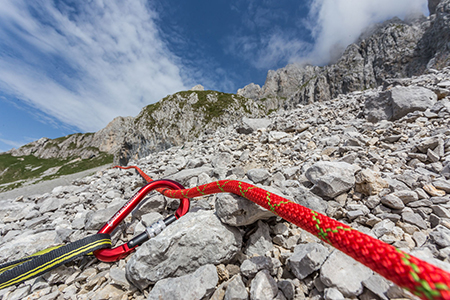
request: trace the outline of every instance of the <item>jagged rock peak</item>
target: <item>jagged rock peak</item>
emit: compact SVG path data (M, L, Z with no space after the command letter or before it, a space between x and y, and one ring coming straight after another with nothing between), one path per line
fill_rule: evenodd
M430 15L436 13L436 9L438 5L441 1L442 0L428 0L428 7Z
M254 83L251 83L244 87L245 88L238 89L237 94L244 97L256 100L260 98L261 94L262 91L260 86L259 85Z
M295 64L291 64L275 71L269 70L264 86L258 88L254 83L238 90L238 94L256 100L269 101L274 109L284 108L289 109L300 103L304 104L327 100L341 94L373 88L382 84L388 78L400 78L423 74L433 69L442 69L450 64L449 54L450 50L450 0L429 1L430 12L436 13L427 18L423 16L412 16L403 21L398 18L394 18L383 23L372 26L361 35L357 42L348 46L344 53L336 63L323 67Z
M195 86L190 89L190 91L204 91L204 87L200 84L199 84Z

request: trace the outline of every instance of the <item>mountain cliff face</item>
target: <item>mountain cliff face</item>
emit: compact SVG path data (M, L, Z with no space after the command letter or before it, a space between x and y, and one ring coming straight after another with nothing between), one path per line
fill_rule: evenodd
M236 94L256 100L270 101L272 107L289 109L300 103L305 104L329 99L341 94L372 88L381 84L388 78L399 78L422 74L433 69L441 69L450 64L449 48L450 34L450 1L430 1L429 5L431 14L428 18L422 17L404 21L396 18L367 29L357 42L347 47L341 58L334 64L322 67L292 64L275 71L269 71L263 87L251 84L239 90Z
M127 131L128 133L122 143L119 152L118 162L125 165L129 159L136 159L147 155L152 152L163 150L176 146L193 139L205 133L212 133L220 126L225 126L238 122L243 116L254 117L265 116L265 107L261 104L241 96L213 91L184 91L169 96L156 103L145 107L133 121Z
M196 86L191 91L178 92L144 108L137 117L119 117L115 119L103 129L95 133L77 134L52 140L44 138L8 152L15 156L32 155L42 158L63 158L74 157L89 158L104 152L115 155L115 163L126 164L129 160L146 156L152 152L163 150L194 139L204 133L214 132L219 126L224 126L240 121L244 116L258 118L278 109L291 109L297 105L330 100L342 94L369 89L386 83L393 78L409 77L440 69L450 65L450 1L429 0L430 17L418 17L405 21L395 18L367 29L357 42L347 47L341 58L334 64L321 67L315 66L292 64L278 70L268 72L266 81L263 87L252 83L237 91L237 95L211 91L204 91L202 86Z

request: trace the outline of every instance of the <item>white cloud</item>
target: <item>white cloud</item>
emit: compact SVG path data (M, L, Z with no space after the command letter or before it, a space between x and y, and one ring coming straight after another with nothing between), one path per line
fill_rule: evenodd
M61 4L55 8L55 1L45 0L30 1L22 0L3 0L0 9L0 38L5 49L9 49L10 53L0 52L0 88L3 92L22 100L65 123L76 126L84 131L95 131L103 127L116 116L136 115L143 106L156 101L167 95L186 88L181 76L178 58L171 54L161 39L154 21L157 16L146 5L144 0L128 1L124 2L120 0L79 2L76 8Z
M368 26L390 19L396 16L402 19L411 14L427 13L427 0L310 0L308 17L297 21L297 28L282 28L278 27L277 13L266 11L264 21L257 17L257 11L251 4L246 7L248 18L245 25L252 30L256 30L258 34L249 35L237 33L227 39L227 52L240 57L253 64L256 68L263 69L280 67L284 64L296 62L318 65L328 64L340 56L347 46L356 41ZM312 42L304 38L305 28L311 32ZM299 8L306 5L302 3Z
M403 19L408 15L427 12L427 0L398 0L394 1L390 0L313 0L307 24L312 31L313 36L315 39L315 46L308 58L315 64L325 64L332 60L346 48L349 44L353 43L368 26L377 23L390 19L396 16Z
M311 45L296 38L290 39L282 34L278 33L279 34L273 34L267 39L266 43L266 47L260 51L258 58L255 63L259 66L263 66L266 69L285 60L289 63L293 62L299 59L302 55L304 53L310 49Z
M236 54L247 60L256 68L262 70L266 70L274 67L280 64L293 62L303 56L301 55L311 49L310 44L299 39L291 37L280 31L264 35L259 39L253 36L237 36L228 39L226 52Z
M20 142L6 139L0 138L0 142L5 144L11 147L17 148L21 147L24 143L25 142ZM0 148L0 153L3 152L8 151L6 150L1 150Z

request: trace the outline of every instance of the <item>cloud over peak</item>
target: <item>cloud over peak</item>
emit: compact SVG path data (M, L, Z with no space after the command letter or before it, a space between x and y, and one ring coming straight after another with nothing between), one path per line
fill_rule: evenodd
M396 16L402 19L410 15L425 14L427 10L427 0L399 0L395 1L385 0L312 0L305 3L297 3L297 10L307 12L303 15L299 15L297 19L283 27L278 26L280 20L277 10L264 9L265 16L273 22L261 21L258 16L258 10L251 5L247 7L249 19L246 23L250 31L258 31L258 35L249 35L245 30L240 30L229 36L227 40L227 50L237 56L249 61L256 67L261 69L276 68L283 64L298 62L319 65L325 65L335 61L343 52L348 45L356 41L366 28L373 24L385 21Z
M415 11L426 12L426 0L323 0L247 1L211 2L199 7L173 0L137 1L105 0L80 1L64 0L3 0L0 6L0 96L16 102L29 109L28 116L32 114L42 123L84 131L97 131L117 116L137 115L143 106L155 102L169 94L189 88L199 83L205 86L229 92L250 82L261 83L268 69L276 69L295 62L324 65L333 60L370 25L396 16L403 17ZM13 139L5 135L3 139Z
M427 0L398 0L394 1L386 0L313 0L312 2L307 24L311 31L314 39L314 47L308 58L312 63L322 65L335 60L345 49L350 44L356 41L363 31L373 24L379 23L397 16L403 19L411 14L426 13Z

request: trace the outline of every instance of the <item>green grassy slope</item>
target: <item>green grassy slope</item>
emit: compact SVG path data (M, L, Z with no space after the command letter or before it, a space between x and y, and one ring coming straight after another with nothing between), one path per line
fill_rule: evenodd
M65 159L54 158L46 159L38 158L32 155L15 157L10 154L4 153L0 155L0 186L0 192L2 192L16 188L21 186L25 180L33 179L37 179L37 181L53 179L62 175L66 175L76 173L103 165L113 163L113 155L102 153L90 159L81 159L76 157ZM52 173L50 168L60 168L58 169L53 169Z

